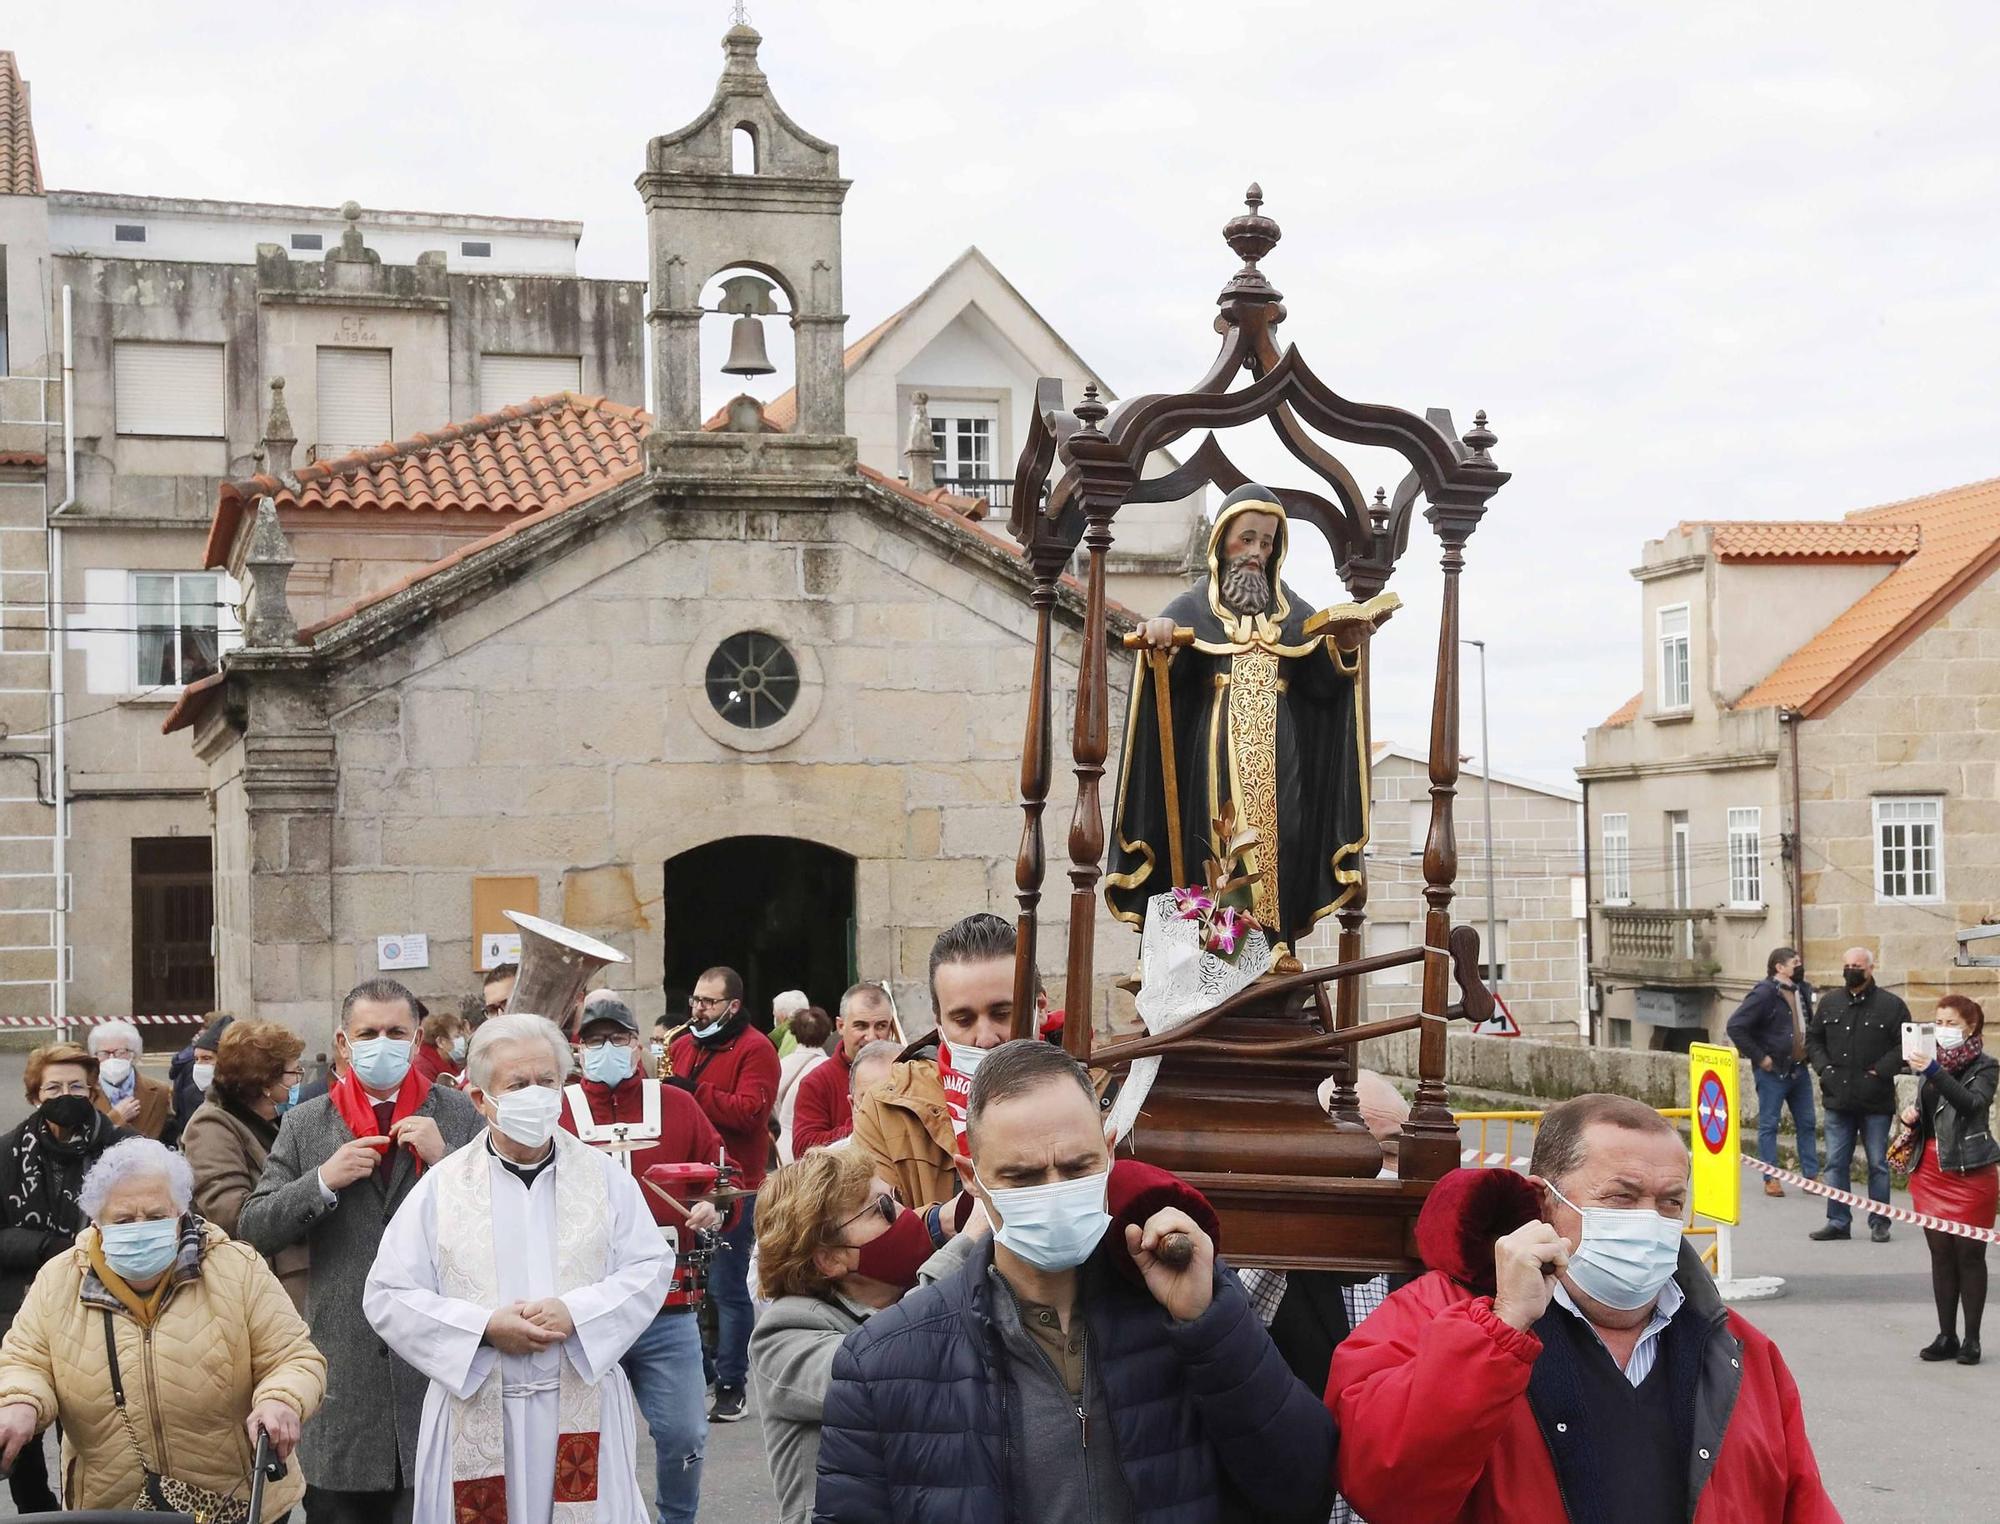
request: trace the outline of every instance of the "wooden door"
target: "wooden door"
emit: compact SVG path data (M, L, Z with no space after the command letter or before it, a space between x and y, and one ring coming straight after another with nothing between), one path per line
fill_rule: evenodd
M135 838L132 843L133 1010L135 1014L200 1015L213 1008L215 985L212 945L213 891L211 842L205 837Z

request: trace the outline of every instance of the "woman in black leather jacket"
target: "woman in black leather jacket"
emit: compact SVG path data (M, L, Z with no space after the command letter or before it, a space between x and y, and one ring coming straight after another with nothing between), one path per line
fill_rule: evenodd
M1923 1079L1916 1103L1903 1111L1902 1120L1914 1130L1917 1149L1910 1179L1913 1205L1918 1212L1975 1227L1993 1228L2000 1199L2000 1145L1992 1130L1992 1107L2000 1077L2000 1061L1982 1051L1983 1011L1978 1003L1959 994L1941 997L1934 1016L1939 1045L1935 1058L1909 1057ZM1988 1285L1985 1242L1926 1228L1940 1333L1919 1355L1928 1362L1954 1359L1965 1366L1980 1361L1980 1326ZM1962 1340L1956 1329L1960 1308L1965 1322Z

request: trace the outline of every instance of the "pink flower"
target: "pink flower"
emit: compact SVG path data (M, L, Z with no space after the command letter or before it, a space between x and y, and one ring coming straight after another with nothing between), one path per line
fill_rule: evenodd
M1177 916L1182 919L1199 920L1211 913L1215 908L1214 900L1205 889L1197 887L1176 888L1172 891Z
M1207 944L1208 950L1227 956L1235 954L1240 938L1250 929L1248 918L1235 907L1223 907L1215 911L1211 920Z

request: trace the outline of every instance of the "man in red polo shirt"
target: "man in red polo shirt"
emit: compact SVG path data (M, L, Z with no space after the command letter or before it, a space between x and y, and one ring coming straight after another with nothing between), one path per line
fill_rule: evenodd
M665 1082L690 1093L717 1130L739 1171L738 1184L754 1191L767 1173L772 1141L768 1126L779 1084L781 1062L771 1041L750 1024L743 1007L742 977L730 967L713 967L700 977L689 1000L690 1023L671 1044L672 1078ZM747 1268L754 1241L754 1198L743 1199L739 1217L724 1233L725 1248L709 1267L708 1288L717 1308L717 1338L713 1358L716 1395L708 1416L711 1422L736 1422L745 1415L748 1343L754 1318L747 1282Z
M685 1216L651 1190L643 1192L677 1259L663 1308L621 1360L656 1446L659 1524L691 1524L696 1517L706 1434L702 1348L695 1310L701 1297L688 1255L698 1231L718 1227L721 1219L713 1204L696 1203ZM691 1095L647 1076L637 1019L623 1000L599 994L583 1011L581 1079L566 1086L561 1124L588 1144L606 1149L618 1163L642 1180L647 1169L659 1163L716 1162L724 1147L720 1136Z
M852 1134L851 1071L855 1057L869 1042L900 1039L894 1004L884 986L866 981L852 986L841 998L838 1029L841 1040L835 1062L817 1065L799 1081L793 1116L793 1157L799 1157L812 1147L829 1145Z

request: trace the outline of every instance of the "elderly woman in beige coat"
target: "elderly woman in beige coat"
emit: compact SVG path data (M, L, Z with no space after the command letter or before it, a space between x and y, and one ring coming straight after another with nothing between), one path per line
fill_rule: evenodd
M65 1505L78 1510L128 1509L141 1497L150 1471L222 1496L246 1496L256 1434L267 1434L280 1457L291 1455L303 1422L324 1396L325 1363L269 1267L253 1249L234 1241L190 1211L193 1181L186 1160L152 1140L139 1137L109 1148L84 1178L80 1204L90 1221L73 1248L44 1265L0 1348L0 1464L7 1464L51 1421L62 1423ZM265 1490L262 1524L282 1520L304 1488L296 1467ZM109 1348L114 1348L129 1424L115 1406Z

